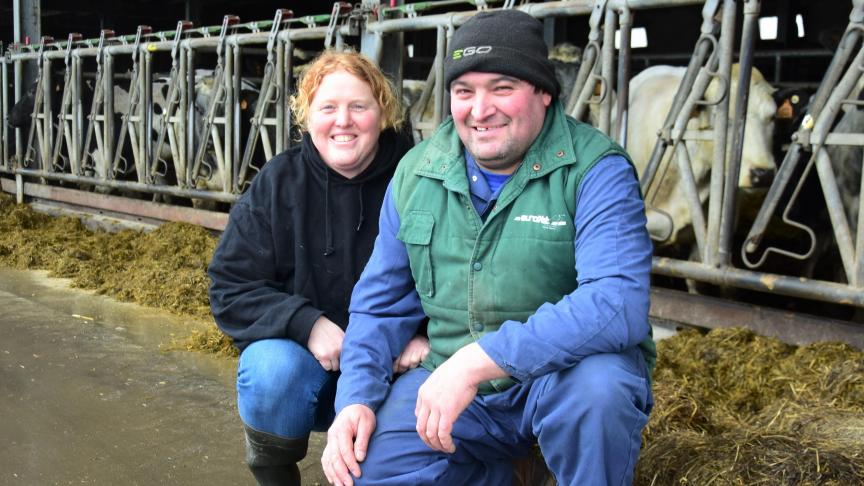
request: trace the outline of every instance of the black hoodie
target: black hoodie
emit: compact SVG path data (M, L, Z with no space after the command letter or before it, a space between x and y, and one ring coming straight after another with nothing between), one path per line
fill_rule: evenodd
M412 146L410 135L387 130L381 133L375 158L366 171L349 180L326 166L307 133L301 143L269 161L231 210L230 218L209 266L211 308L217 324L241 350L253 341L270 338L289 338L306 347L312 326L322 314L344 329L348 323L348 307L352 290L369 258L378 232L378 217L387 186L399 160Z

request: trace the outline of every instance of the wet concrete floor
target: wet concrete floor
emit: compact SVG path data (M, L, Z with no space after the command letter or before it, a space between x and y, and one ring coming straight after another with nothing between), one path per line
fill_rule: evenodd
M104 485L254 485L244 463L242 428L237 414L234 387L236 360L217 358L199 353L165 350L174 336L185 336L192 327L206 324L186 321L170 314L69 288L64 280L47 278L43 272L0 269L0 439L0 485L56 485L79 484ZM308 456L301 464L305 485L326 484L318 462L323 444L323 435L314 434Z

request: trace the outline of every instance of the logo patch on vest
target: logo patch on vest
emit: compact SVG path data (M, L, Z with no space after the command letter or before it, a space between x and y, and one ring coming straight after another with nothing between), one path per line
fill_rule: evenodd
M559 214L551 217L544 215L522 215L514 217L514 221L540 224L544 229L551 230L556 230L567 225L567 217Z

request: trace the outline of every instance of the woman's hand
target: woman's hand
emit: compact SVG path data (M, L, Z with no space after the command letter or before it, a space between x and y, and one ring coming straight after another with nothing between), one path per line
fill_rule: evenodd
M339 371L339 360L345 333L339 326L322 315L316 321L311 330L307 345L308 349L325 370L330 371Z
M395 374L403 373L418 366L430 351L430 347L428 339L421 335L414 336L394 363L393 370Z

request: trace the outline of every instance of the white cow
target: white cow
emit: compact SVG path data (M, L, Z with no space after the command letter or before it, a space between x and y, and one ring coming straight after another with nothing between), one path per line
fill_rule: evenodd
M686 70L682 67L654 66L641 72L631 80L627 149L640 175L647 165L657 138L656 133L661 129ZM777 169L772 150L773 118L776 112L776 104L772 96L774 89L765 80L761 73L754 68L752 72L740 175L738 183L740 188L747 189L768 186ZM671 161L659 186L648 194L648 228L653 237L668 245L681 242L682 231L692 229L692 217L684 194L680 175L675 162ZM704 204L708 196L714 145L713 140L686 142L701 202ZM715 106L710 104L693 110L687 129L708 129L712 126ZM734 117L738 75L739 69L737 64L732 68L730 92L730 120ZM715 80L710 83L706 93L706 100L717 100L720 84ZM731 149L732 133L730 126L727 149ZM662 166L656 177L664 174Z

